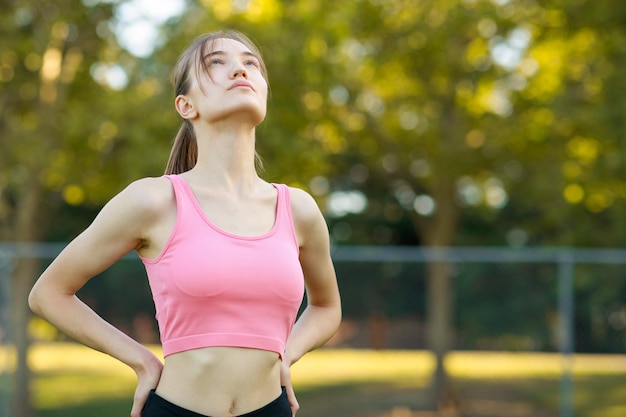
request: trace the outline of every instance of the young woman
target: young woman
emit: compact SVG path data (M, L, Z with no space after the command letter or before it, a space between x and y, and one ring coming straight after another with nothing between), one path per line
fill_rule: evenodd
M327 226L314 200L305 191L263 181L256 172L255 127L265 119L268 87L266 70L258 49L242 34L230 31L202 35L181 55L174 72L175 108L184 121L172 149L165 177L139 179L108 202L89 227L65 248L37 281L28 299L32 310L81 343L108 354L133 368L138 378L131 417L184 417L219 416L279 417L295 415L299 407L290 380L290 366L306 353L327 341L337 329L341 315L340 299L330 254ZM164 364L146 348L109 324L76 297L76 292L92 277L103 271L131 250L136 250L145 264L155 304L165 359ZM300 318L294 322L306 287L308 303Z

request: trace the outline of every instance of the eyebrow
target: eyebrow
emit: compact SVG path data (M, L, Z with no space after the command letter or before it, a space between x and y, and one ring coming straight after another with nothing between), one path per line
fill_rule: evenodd
M207 54L202 57L205 61L208 58L218 55L227 55L224 51L218 50L219 51L214 51ZM259 59L259 57L255 54L249 51L245 51L240 54L242 56L250 56Z

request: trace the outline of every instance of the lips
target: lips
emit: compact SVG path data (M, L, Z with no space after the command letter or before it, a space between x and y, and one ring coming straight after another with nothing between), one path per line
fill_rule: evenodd
M250 83L246 81L238 81L231 85L232 86L228 89L231 90L237 88L248 88L252 90L254 90L254 89Z

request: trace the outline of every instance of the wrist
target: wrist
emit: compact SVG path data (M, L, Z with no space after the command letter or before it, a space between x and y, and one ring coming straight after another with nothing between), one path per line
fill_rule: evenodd
M137 359L130 366L135 372L138 376L142 375L149 374L156 372L160 372L163 366L160 360L151 351L144 347L143 348Z
M299 360L301 356L294 355L293 351L291 350L285 350L283 354L282 360L283 362L284 363L290 367Z

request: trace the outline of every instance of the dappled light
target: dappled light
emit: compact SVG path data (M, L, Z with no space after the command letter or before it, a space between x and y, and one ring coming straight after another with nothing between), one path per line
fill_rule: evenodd
M115 90L122 90L128 85L128 76L125 71L121 66L113 64L113 65L97 63L92 66L91 71L92 77L100 84Z
M587 165L595 162L599 155L600 142L592 138L587 138L579 136L576 136L567 143L567 150L569 155L577 159L582 165Z
M569 184L564 188L563 195L567 202L574 204L581 202L583 200L585 193L583 188L579 185L574 183L575 184Z
M230 18L240 16L252 22L261 24L273 21L280 17L282 12L282 7L280 1L276 0L214 0L216 1L203 0L207 8L212 8L217 18L221 20L226 20Z
M317 201L327 221L333 249L357 245L394 248L398 254L410 246L540 248L563 247L607 249L626 247L626 99L624 10L605 1L445 0L291 0L169 0L158 7L150 0L8 1L0 14L0 188L0 242L69 241L87 227L104 203L135 179L161 176L181 119L174 109L170 76L179 52L203 32L232 28L246 33L259 45L268 69L270 90L267 115L256 131L256 149L265 162L264 179L305 189ZM369 329L380 329L408 306L422 309L412 322L437 331L423 335L432 342L433 352L322 352L301 364L298 379L310 401L322 405L330 396L324 385L336 386L353 399L376 398L371 412L358 417L426 417L430 371L439 369L455 337L481 329L491 336L473 341L475 349L548 349L542 335L529 337L500 329L504 309L518 307L507 292L487 302L476 302L472 312L482 319L467 322L455 302L475 290L485 297L505 283L468 285L459 279L458 268L434 262L423 266L427 284L409 290L410 301L394 301L388 311L373 313ZM470 352L451 355L445 360L470 415L539 416L558 407L557 382L560 363L552 356ZM135 376L118 374L114 366L96 382L85 376L109 366L71 347L39 346L34 348L35 402L47 417L66 407L88 407L108 397L124 410ZM599 354L623 348L626 283L618 272L589 272L580 264L573 273L575 348ZM625 397L622 357L575 356L576 411L592 417L612 417L626 413L619 399ZM24 358L30 335L48 341L60 336L40 322L23 323L9 333L9 317L27 317L26 296L34 276L23 263L0 259L0 351L10 336L19 341L15 358ZM400 286L392 261L358 303L374 308ZM555 330L560 325L555 307L536 318L528 317L529 301L546 296L536 288L518 308L529 328L548 321ZM60 391L75 393L75 404L64 404ZM18 378L24 391L28 376L22 366ZM525 284L546 271L526 273ZM399 392L398 405L382 397ZM493 275L476 271L477 279ZM449 400L449 410L461 408ZM420 393L409 402L407 393ZM386 387L376 396L374 387Z
M81 204L85 201L85 195L84 190L79 185L69 184L63 188L63 197L66 203L72 206L77 206Z

